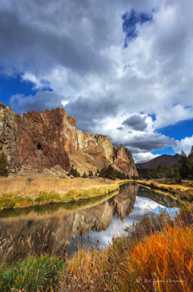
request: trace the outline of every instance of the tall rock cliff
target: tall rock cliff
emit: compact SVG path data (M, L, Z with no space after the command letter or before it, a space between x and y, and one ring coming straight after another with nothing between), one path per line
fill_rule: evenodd
M76 120L68 116L66 112L60 108L49 111L28 113L21 115L16 115L11 109L0 104L0 152L3 152L7 157L9 172L14 173L42 172L46 169L51 169L59 167L69 173L75 172L81 175L95 175L100 173L102 169L107 169L109 166L124 175L130 177L138 175L131 153L123 147L114 147L110 139L102 135L95 135L82 131L76 127Z

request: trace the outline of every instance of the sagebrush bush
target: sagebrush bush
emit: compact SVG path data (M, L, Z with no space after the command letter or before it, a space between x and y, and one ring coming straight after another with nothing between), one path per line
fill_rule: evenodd
M40 256L42 257L30 257L22 261L10 266L6 267L0 267L0 291L24 291L29 292L42 291L46 291L50 289L55 289L58 285L59 280L61 272L64 266L64 262L56 257Z

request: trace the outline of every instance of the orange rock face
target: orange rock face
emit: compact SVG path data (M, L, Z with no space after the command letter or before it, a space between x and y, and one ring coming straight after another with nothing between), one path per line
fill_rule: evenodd
M99 135L95 135L82 131L76 127L76 121L74 117L69 117L65 111L61 108L42 112L33 112L22 115L17 115L7 107L0 105L0 151L2 151L7 155L10 172L42 172L46 169L50 169L55 167L59 167L70 174L72 168L76 170L80 175L95 175L110 165L120 172L124 173L127 177L137 176L137 171L130 152L123 147L115 148L112 144L111 140L105 136Z
M70 170L70 164L68 156L64 148L66 142L66 138L63 134L63 119L67 117L64 111L57 109L56 110L39 113L28 113L22 116L19 116L17 121L18 143L17 142L18 150L18 155L20 164L23 169L33 169L39 171L43 171L43 169L53 167L57 164L66 170Z

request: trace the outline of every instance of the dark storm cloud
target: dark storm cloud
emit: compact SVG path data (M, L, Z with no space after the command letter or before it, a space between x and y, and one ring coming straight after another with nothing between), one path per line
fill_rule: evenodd
M23 113L33 111L43 111L46 109L52 109L58 107L62 107L61 100L61 96L58 96L54 93L50 91L39 91L35 96L33 95L26 96L20 95L16 95L11 98L10 104L13 109L18 113Z
M123 122L123 125L127 126L133 129L138 131L142 131L146 129L147 128L147 124L145 120L146 118L143 116L136 114L135 114L131 116Z
M150 151L153 149L158 149L166 146L167 145L173 146L176 144L174 140L166 136L157 134L158 133L153 133L151 134L146 134L142 136L133 136L133 138L129 141L128 142L126 146L142 150L143 151Z
M86 130L92 131L92 129L99 121L107 116L112 116L116 114L118 110L117 101L111 98L111 102L104 99L101 104L101 100L95 99L87 99L79 97L77 100L71 101L65 106L65 110L67 111L69 115L77 117L77 124L81 129ZM58 107L63 107L62 102L65 98L61 96L52 91L40 90L36 94L27 96L21 95L16 95L12 97L10 103L12 107L16 112L21 113L31 111L42 111L46 109L52 109Z
M105 1L101 0L96 1L82 0L84 1L70 0L59 0L55 1L49 0L1 0L0 7L0 59L1 65L13 67L18 71L24 71L29 70L37 72L51 69L57 64L72 69L76 72L85 73L94 72L96 73L109 72L112 63L109 59L108 54L104 54L104 50L109 48L110 45L116 45L121 31L121 16L125 11L129 11L131 7L135 9L151 10L152 0L139 0L135 1L131 0L109 0Z
M112 116L116 114L118 110L117 101L111 97L110 101L104 98L102 102L96 98L89 99L85 99L80 97L76 100L69 103L65 108L69 114L74 116L77 117L77 122L80 128L86 130L92 130L93 127L102 119L108 116Z
M108 58L104 58L95 48L88 45L80 40L78 40L71 35L58 35L57 33L53 33L45 29L41 29L24 22L14 11L4 11L0 10L0 62L6 67L12 67L20 71L37 69L37 71L46 70L56 65L62 65L73 70L80 73L97 72L101 72L105 69L106 71L110 64Z

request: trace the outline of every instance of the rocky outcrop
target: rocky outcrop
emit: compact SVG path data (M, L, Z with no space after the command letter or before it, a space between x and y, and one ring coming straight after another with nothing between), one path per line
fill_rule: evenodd
M0 104L0 151L5 153L7 157L9 172L14 173L43 172L52 169L60 169L68 173L72 173L72 168L77 174L84 175L95 175L100 173L102 169L108 168L109 166L129 177L137 176L137 171L130 152L123 147L114 147L110 139L102 135L95 135L82 131L76 127L76 122L75 118L69 117L65 111L60 108L49 111L28 113L21 115L16 115L11 109Z
M114 159L113 166L119 171L123 173L128 177L137 177L138 175L136 168L133 166L135 165L131 152L127 151L129 150L122 146L121 146L114 149Z
M17 131L18 127L17 126L17 115L9 108L0 103L0 153L4 153L6 156L8 162L9 170L10 171L14 170L14 172L18 170L19 168L18 160L17 141L18 134Z

